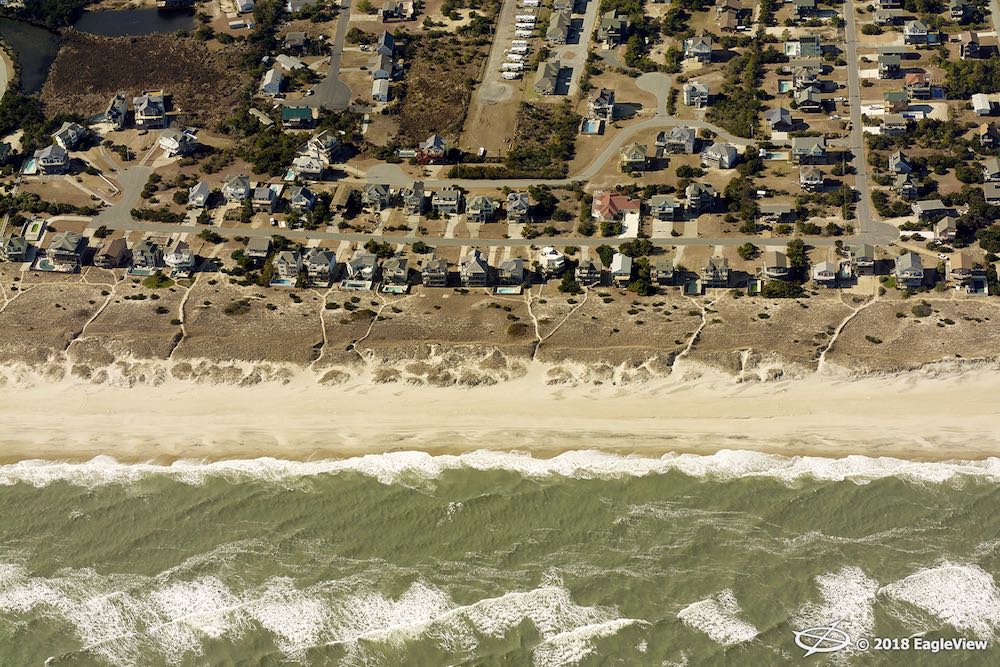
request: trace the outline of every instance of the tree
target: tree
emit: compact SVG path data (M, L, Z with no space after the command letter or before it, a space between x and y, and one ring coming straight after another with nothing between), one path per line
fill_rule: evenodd
M571 294L578 294L582 292L582 289L579 284L575 279L574 274L572 271L567 270L563 275L560 284L558 288L560 292Z
M392 246L386 242L380 242L374 239L369 239L364 246L365 250L375 255L380 258L388 258L393 256L394 252Z
M767 298L796 298L803 295L803 290L801 286L794 282L782 280L772 280L765 283L761 290L761 295Z
M786 255L788 259L790 267L794 270L800 271L806 268L808 261L805 243L800 239L791 239L786 246Z
M759 256L760 252L759 248L753 244L748 242L743 244L738 247L737 252L742 259L748 261L753 259Z
M198 237L202 239L207 242L214 244L218 244L224 241L224 237L211 229L205 229L198 233Z
M976 236L982 249L988 252L996 254L1000 254L1000 225L991 225L991 226L981 229L976 232Z
M656 290L651 281L651 267L648 258L642 257L635 261L636 271L636 279L630 283L628 289L633 292L641 296L648 296L654 294Z
M619 246L619 252L632 258L653 254L658 250L649 239L634 239L624 243Z
M605 267L610 266L613 256L615 253L614 249L608 245L602 244L595 249L602 262Z

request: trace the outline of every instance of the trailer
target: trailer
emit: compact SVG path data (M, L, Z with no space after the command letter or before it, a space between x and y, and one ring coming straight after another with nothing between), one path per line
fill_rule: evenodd
M507 54L507 60L511 62L521 62L524 60L524 56L520 54Z
M501 74L502 78L508 80L515 80L520 79L522 75L520 71L508 71Z
M528 41L523 39L515 39L511 41L512 46L526 46L528 45Z
M516 15L515 18L516 21L526 21L535 22L538 18L533 14L523 14L519 15Z
M512 53L516 54L525 55L529 52L529 48L526 46L512 46L508 51L508 53Z
M534 36L533 30L521 29L516 29L514 35L517 37L530 37Z
M501 71L524 71L524 63L520 62L506 62L502 63L500 67Z

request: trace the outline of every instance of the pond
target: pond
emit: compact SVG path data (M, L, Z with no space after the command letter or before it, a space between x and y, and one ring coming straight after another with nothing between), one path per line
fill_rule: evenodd
M194 9L175 9L167 10L152 8L141 9L89 12L85 12L73 26L78 31L91 34L116 37L125 36L135 36L170 33L192 29L194 25Z
M16 54L20 68L21 90L27 93L34 93L40 90L59 48L59 39L56 34L45 29L22 22L0 17L0 38L12 47Z
M194 25L194 11L190 9L164 10L151 8L133 10L85 12L73 26L77 31L104 36L135 36L168 33L192 29ZM0 17L0 38L12 47L17 55L21 76L21 92L30 94L40 92L59 47L59 38L57 33L20 21Z

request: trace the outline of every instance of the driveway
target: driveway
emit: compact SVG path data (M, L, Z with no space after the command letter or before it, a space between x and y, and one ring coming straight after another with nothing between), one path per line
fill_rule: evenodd
M351 101L351 90L339 77L341 63L350 17L351 0L343 0L336 31L331 44L330 67L328 72L324 79L314 86L314 94L295 103L301 105L335 111L340 111L348 108Z

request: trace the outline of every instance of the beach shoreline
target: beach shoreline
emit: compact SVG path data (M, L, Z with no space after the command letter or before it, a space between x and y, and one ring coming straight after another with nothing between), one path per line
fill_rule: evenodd
M917 371L875 376L820 374L768 382L736 382L730 375L690 364L652 381L622 385L547 384L545 364L534 362L520 378L491 385L441 387L372 382L361 374L339 385L323 386L305 369L285 383L263 381L251 386L170 379L157 385L92 384L67 374L62 380L10 386L0 416L7 426L0 438L0 463L34 460L81 462L108 455L119 462L215 461L269 457L292 461L311 461L404 451L451 455L481 450L524 452L539 458L584 449L654 458L668 453L708 455L724 450L750 450L768 454L841 458L855 455L923 461L978 460L1000 455L1000 375L989 365Z

